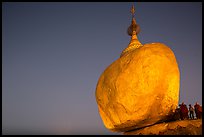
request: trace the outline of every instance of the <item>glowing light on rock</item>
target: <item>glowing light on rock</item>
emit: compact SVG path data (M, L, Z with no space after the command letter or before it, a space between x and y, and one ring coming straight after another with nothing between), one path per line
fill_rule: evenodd
M151 125L157 122L166 118L171 112L175 110L178 104L179 95L179 91L180 75L178 65L175 57L173 52L170 48L165 45L161 43L151 43L142 45L139 41L137 37L138 30L136 22L133 15L131 27L132 33L129 33L132 37L130 42L127 48L122 51L120 58L115 61L107 67L101 75L98 81L96 88L96 99L98 106L99 112L105 126L112 131L127 131L136 128L145 127L143 126Z

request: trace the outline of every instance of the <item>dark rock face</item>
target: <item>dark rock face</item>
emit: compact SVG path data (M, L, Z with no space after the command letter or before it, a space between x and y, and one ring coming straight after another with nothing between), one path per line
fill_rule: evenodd
M195 120L181 120L169 122L157 124L140 129L126 132L122 133L125 135L202 135L202 119L199 119Z

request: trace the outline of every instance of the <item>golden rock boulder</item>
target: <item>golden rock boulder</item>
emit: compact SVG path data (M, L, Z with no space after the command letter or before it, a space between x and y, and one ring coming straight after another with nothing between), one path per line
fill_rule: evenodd
M166 116L170 113L175 110L178 104L179 94L179 86L180 76L177 62L174 54L171 49L163 44L159 43L151 43L134 49L123 55L119 59L115 61L108 67L105 70L100 77L97 84L96 91L96 99L98 106L100 115L106 128L107 128L113 131L126 131L154 124L155 123L166 118Z
M125 48L121 54L120 58L115 61L109 66L105 70L101 75L98 81L95 94L96 96L96 100L98 105L99 113L105 126L109 129L113 131L118 131L122 132L147 126L166 120L175 110L178 105L179 97L179 89L180 77L178 65L175 57L173 52L170 48L165 45L161 43L152 43L143 45L138 41L137 35L140 31L139 27L136 23L134 16L134 5L131 11L133 15L132 19L132 23L128 29L128 33L131 37L131 40L127 48Z

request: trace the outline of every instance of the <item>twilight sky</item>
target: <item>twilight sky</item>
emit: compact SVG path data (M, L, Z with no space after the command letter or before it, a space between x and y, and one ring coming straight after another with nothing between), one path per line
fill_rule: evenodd
M126 31L131 22L131 16L130 9L133 3L127 2L84 2L67 2L39 3L35 2L19 3L12 2L6 3L5 1L2 5L2 133L5 134L119 134L112 132L105 128L99 115L95 97L95 89L99 77L104 70L108 66L119 57L122 50L128 46L130 39ZM136 22L140 25L141 31L138 36L139 39L142 44L156 42L164 43L171 48L175 55L180 68L180 95L179 104L183 101L187 104L193 104L197 101L202 105L202 2L187 3L181 2L172 3L166 2L135 2L135 12Z

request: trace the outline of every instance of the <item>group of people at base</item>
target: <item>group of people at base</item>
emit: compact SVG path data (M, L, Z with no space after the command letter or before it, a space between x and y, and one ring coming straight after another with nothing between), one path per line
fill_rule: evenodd
M179 106L176 110L174 114L174 119L177 120L193 119L201 119L202 117L202 106L198 104L198 102L195 103L194 108L190 103L188 108L187 106L183 101L181 105L180 103Z

